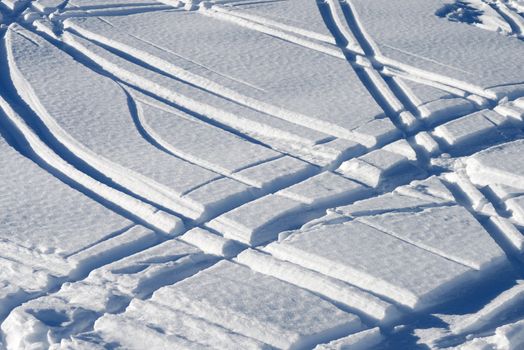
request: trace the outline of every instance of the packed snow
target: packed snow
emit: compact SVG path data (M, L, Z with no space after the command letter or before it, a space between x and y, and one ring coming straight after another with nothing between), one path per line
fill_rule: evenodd
M0 349L345 349L352 350L405 349L520 350L524 343L524 1L517 0L0 0Z

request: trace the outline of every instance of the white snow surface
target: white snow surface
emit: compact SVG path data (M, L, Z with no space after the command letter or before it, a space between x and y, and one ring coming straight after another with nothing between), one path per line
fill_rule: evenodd
M430 349L518 350L524 347L524 37L524 1L517 0L0 0L0 349L332 349L365 350Z

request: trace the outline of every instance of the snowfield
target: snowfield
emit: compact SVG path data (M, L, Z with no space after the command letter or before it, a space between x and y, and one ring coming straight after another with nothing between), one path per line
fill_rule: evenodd
M0 0L0 349L353 349L524 350L524 0Z

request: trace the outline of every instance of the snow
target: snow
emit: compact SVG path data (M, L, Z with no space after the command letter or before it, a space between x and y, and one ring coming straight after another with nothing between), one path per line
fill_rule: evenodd
M2 324L2 330L9 334L6 338L6 345L9 350L30 346L53 347L70 339L75 342L75 335L92 326L99 316L105 312L113 313L126 307L130 298L137 296L144 299L144 294L151 293L151 288L156 289L165 284L173 283L179 278L193 274L213 260L192 246L176 240L170 240L153 247L125 257L93 271L87 278L73 283L65 283L59 291L52 295L32 300L15 309Z
M489 320L494 320L503 314L508 312L524 298L524 287L520 281L518 284L510 289L505 291L499 295L480 310L473 314L468 315L464 315L454 321L450 328L453 333L457 334L477 331L488 325Z
M353 72L343 60L332 58L299 46L291 46L252 30L244 29L227 22L203 15L197 12L180 12L177 16L177 20L173 22L171 13L145 13L126 18L112 17L108 19L112 25L147 42L163 47L167 47L181 57L191 57L191 61L197 62L201 71L201 65L214 72L225 72L235 79L221 79L220 83L227 88L234 88L238 81L246 82L258 88L241 88L247 96L265 102L269 97L273 105L277 106L276 115L287 120L292 116L293 122L337 136L348 137L352 129L366 123L383 113L366 90L362 88ZM179 36L176 41L169 33L178 31L190 24L193 35L206 37L206 45L196 47L191 36ZM99 21L93 22L87 19L80 25L97 32ZM353 97L356 102L349 107L339 104L348 95ZM290 64L288 57L300 57L300 61ZM232 45L226 47L222 44L223 40L232 40ZM328 96L321 93L327 89L333 92ZM353 116L349 124L345 116L349 114ZM308 86L308 89L297 90L298 86ZM164 28L162 32L157 31L157 26ZM302 54L305 49L309 54ZM197 73L188 67L190 72ZM149 20L154 15L154 21Z
M137 103L138 114L145 131L154 139L166 149L179 157L217 172L230 175L238 170L279 157L281 154L272 150L246 141L237 136L194 119L188 115L184 115L166 107L162 109L146 103ZM235 150L236 157L231 157L228 150Z
M438 177L433 176L424 180L416 180L407 185L397 187L393 192L387 193L358 201L348 205L336 207L328 210L331 212L336 213L349 218L354 218L370 216L370 220L385 213L398 214L406 213L410 216L427 209L448 206L455 203L453 196Z
M124 5L144 6L156 4L158 3L156 1L140 0L108 0L110 1L104 0L68 0L67 7L93 8L113 7L126 6Z
M399 174L415 173L417 170L407 157L401 154L381 149L379 149L368 153L360 157L349 160L343 163L338 170L343 175L375 188L384 183L388 177Z
M0 0L0 349L419 349L519 349L523 347L522 277L524 257L524 90L523 77L524 4L523 0L346 0L305 1L197 0Z
M402 139L391 143L383 147L384 150L387 151L398 154L405 157L411 161L416 161L417 159L417 154L416 152L410 144L409 142L404 139Z
M524 235L506 218L498 216L493 216L489 218L490 222L494 225L503 237L520 253L524 253Z
M400 212L408 210L416 211L418 209L433 206L434 202L402 195L395 193L390 193L367 199L345 206L337 207L333 209L335 212L348 217L356 217L374 215L390 212Z
M524 344L524 340L522 334L524 323L523 319L515 322L509 323L496 328L494 334L490 336L476 337L461 344L453 349L462 350L487 350L492 349L515 350L519 349Z
M104 172L123 185L128 184L141 195L152 196L168 207L175 208L177 199L171 197L189 190L218 176L218 174L193 166L159 150L144 140L130 121L128 101L123 90L109 79L101 77L77 63L64 53L40 38L38 46L11 28L8 33L11 44L11 62L16 73L14 79L19 82L21 90L26 84L31 84L31 90L27 91L27 100L33 101L35 108L40 111L40 116L46 124L60 136L60 140L73 148L79 158ZM52 79L38 79L42 72L40 65L32 61L38 54L53 58L46 61L45 73L52 74ZM60 100L60 95L48 92L68 90L69 99ZM198 204L187 203L187 211L199 211ZM81 87L89 86L90 95L86 95ZM186 172L192 176L182 176ZM111 110L107 110L105 106L110 106ZM160 169L157 164L164 164ZM90 101L98 101L95 105ZM111 120L105 117L111 115ZM149 161L148 165L142 159ZM77 81L81 78L82 84Z
M60 174L73 181L82 187L92 192L111 203L134 216L140 221L154 227L160 231L169 234L176 234L183 230L183 224L181 220L175 216L169 214L115 189L97 181L76 169L71 164L67 163L55 153L44 143L43 143L24 121L7 103L4 99L0 98L0 104L5 112L8 119L18 129L20 142L26 142L29 148L34 154L43 159L50 168L55 170Z
M521 106L516 104L518 100L509 103L501 104L494 108L495 111L508 118L513 123L517 126L522 125L524 115L524 111Z
M58 7L62 5L65 1L63 0L38 0L31 4L36 10L48 14L58 9Z
M207 253L227 257L235 256L243 249L239 244L234 241L212 233L202 228L195 228L190 230L180 237L180 239L197 247Z
M313 271L291 263L276 259L268 255L252 249L248 249L239 254L236 261L251 268L255 271L271 276L324 296L338 303L347 307L358 314L360 313L386 324L393 322L401 315L395 306L366 292L335 279L323 275Z
M468 100L461 98L446 98L441 100L431 101L424 104L420 105L421 116L424 121L429 124L437 124L447 120L455 116L460 116L471 112L475 109L473 104Z
M272 160L243 169L235 173L235 176L240 180L247 183L252 183L254 187L265 188L271 191L279 187L284 187L297 182L316 173L317 169L309 164L292 157L285 156L280 158Z
M20 9L24 6L30 1L28 0L2 0L0 3L2 5L6 8L12 11L16 11Z
M275 194L271 194L250 202L224 214L209 222L209 226L214 229L223 233L225 237L237 240L243 243L251 245L257 245L268 241L272 239L276 236L275 228L270 227L271 223L283 230L288 229L299 223L300 218L296 215L305 209L305 204L289 198Z
M132 222L116 214L61 182L40 168L30 160L17 153L12 147L7 144L5 139L0 138L0 167L2 182L2 222L0 235L14 246L46 254L51 254L63 257L111 235L112 233L131 226Z
M504 143L481 152L468 159L467 164L467 172L474 182L482 185L495 184L500 184L510 186L517 188L523 188L524 164L520 155L521 151L524 147L523 141L519 140L511 142Z
M324 146L315 144L329 137L327 134L296 124L296 118L286 118L282 119L259 111L229 99L220 98L216 93L211 94L200 88L195 87L191 84L185 84L178 80L170 79L163 74L146 69L139 65L134 64L74 34L64 33L64 39L71 45L102 66L112 74L126 82L146 91L192 111L199 115L201 119L210 119L215 122L240 131L250 137L254 137L292 154L317 158L325 157ZM80 30L82 34L87 34L70 20L65 22L65 27L72 27L75 31ZM205 89L209 83L205 82ZM297 141L301 147L296 146ZM224 90L220 85L219 90ZM324 151L319 156L317 153Z
M254 338L279 348L292 348L305 347L309 343L338 334L359 330L361 324L357 316L339 311L333 306L310 293L271 277L264 276L234 263L223 261L210 268L173 286L165 287L155 292L151 300L162 304L177 308L185 313L217 323L234 331Z
M353 222L315 227L291 235L282 241L272 243L264 249L277 258L289 261L354 285L361 288L392 299L399 303L411 308L420 309L427 307L439 300L444 300L445 293L471 278L473 270L463 265L455 263L398 239L362 223Z
M233 15L245 18L290 32L321 41L334 44L334 39L319 16L317 7L314 2L305 3L299 0L292 0L281 4L260 4L248 2L243 3L239 2L231 4L231 8L227 8Z
M225 347L233 349L268 349L267 345L255 340L222 328L211 322L186 314L153 301L143 301L136 298L129 306L124 314L118 315L108 314L97 320L94 326L95 332L107 343L116 342L130 349L140 349L145 347L164 348L190 349L195 347L202 348ZM128 337L131 333L134 337Z
M453 173L449 174L445 174L444 177L447 182L452 186L456 186L456 189L462 193L464 197L463 198L469 205L472 209L478 212L483 213L488 215L493 214L494 209L492 204L484 195L469 179L465 174L461 173Z
M402 85L403 89L408 93L410 97L417 106L436 101L449 99L452 98L457 97L456 94L460 94L460 91L456 91L454 94L449 91L443 90L431 85L427 85L410 79L404 78L395 78L399 85Z
M2 268L0 283L2 284L0 314L4 314L11 306L14 301L26 299L29 295L42 293L56 285L57 279L70 276L92 264L98 265L101 260L118 257L121 253L144 248L157 240L157 235L152 231L140 226L108 209L57 179L17 152L0 137L0 163L2 209L0 231L2 255L0 261Z
M402 195L405 195L421 199L424 199L439 203L451 202L455 200L454 196L440 178L436 176L431 176L423 180L417 180L413 181L407 185L396 188L394 192L396 192Z
M503 94L495 87L503 85L503 93L521 93L523 87L519 85L523 79L518 74L522 73L520 60L524 59L522 46L518 40L462 23L451 22L434 15L446 2L442 0L433 0L422 3L415 0L409 1L376 1L370 2L357 0L352 2L356 13L369 36L373 38L380 53L379 57L384 62L401 63L402 67L417 73L427 72L422 76L488 97ZM515 57L517 60L505 60L507 56Z
M331 172L324 172L305 180L278 192L278 194L312 206L329 205L334 205L340 201L353 201L366 195L369 191L369 189L357 183Z
M524 339L523 335L524 327L524 321L520 320L522 321L517 322L497 328L496 333L494 337L495 342L498 347L505 349L517 349L524 345Z
M436 128L434 134L444 139L446 143L449 147L454 147L474 144L485 141L486 138L493 137L496 132L496 125L484 115L483 111L480 111L447 123Z
M417 133L412 139L414 144L416 144L421 150L423 152L428 155L435 155L440 153L440 149L438 144L435 140L428 132L424 131L423 132Z
M461 206L445 206L444 207L430 208L417 212L387 213L358 219L371 226L379 229L414 245L477 270L485 270L505 260L505 254L490 236L469 212Z
M326 344L321 344L316 346L314 350L345 349L350 350L368 349L376 346L380 344L384 339L380 332L380 328L373 328L368 330L362 331L337 340L332 341Z
M524 226L524 196L519 196L517 197L508 199L505 203L507 208L511 213L514 220L519 223L519 224Z

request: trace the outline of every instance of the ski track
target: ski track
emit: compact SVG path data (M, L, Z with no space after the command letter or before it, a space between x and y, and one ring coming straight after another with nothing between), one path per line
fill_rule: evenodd
M442 85L445 89L454 90L461 90L473 95L477 94L492 100L493 95L474 85L432 72L422 70L390 59L379 54L371 56L363 52L359 42L352 31L347 29L343 23L348 18L354 28L359 32L358 20L352 13L350 2L342 1L340 6L338 0L316 1L322 7L327 7L333 22L328 25L330 30L336 29L335 43L323 41L303 35L296 29L277 22L266 22L243 16L219 4L214 5L209 9L204 11L205 15L214 16L263 33L340 59L347 59L344 55L349 54L357 58L349 61L354 67L368 67L372 64L384 74L405 75L414 80L423 80L427 84ZM335 48L337 39L343 39L342 51ZM425 57L420 58L448 67L448 66ZM334 8L339 6L338 14ZM368 42L367 45L368 49L372 49ZM362 62L362 58L367 58L367 61ZM364 40L367 40L361 32Z
M489 6L495 10L510 26L512 31L510 34L514 35L521 40L524 39L524 19L517 13L509 8L506 4L501 1L491 3L486 2Z
M488 93L477 87L392 61L382 56L360 22L349 1L317 0L319 13L333 38L279 22L277 18L268 18L237 12L232 4L212 4L200 13L297 45L347 61L369 93L402 135L375 147L366 147L358 158L388 147L403 139L414 149L419 174L377 187L356 199L350 196L304 206L299 218L294 211L265 224L274 230L273 236L290 228L277 224L293 218L296 228L320 218L327 209L390 193L415 179L427 179L434 175L442 175L446 185L459 205L467 209L482 225L508 257L513 268L522 275L523 263L518 253L509 246L507 239L487 220L512 220L501 199L483 191L482 187L473 183L461 167L461 160L483 148L522 138L522 134L502 134L475 147L454 154L454 149L438 131L453 122L485 110L496 113L509 104L504 98L495 99ZM173 11L172 4L177 4L174 11L192 11L192 2L169 1L156 5L125 3L79 7L63 1L56 13L47 16L53 27L55 38L33 27L31 20L22 19L22 14L33 5L30 1L12 13L4 24L17 23L65 51L79 63L97 73L116 82L125 91L130 111L130 122L134 124L141 137L160 151L216 173L218 177L187 190L183 196L204 187L218 179L229 179L250 186L238 172L286 157L316 166L299 154L284 151L258 135L237 128L232 124L208 117L191 107L168 100L149 85L129 80L61 37L69 31L130 63L208 94L302 126L326 133L329 141L337 137L329 130L293 120L291 112L247 97L236 91L188 74L180 67L166 69L156 61L150 61L146 53L127 49L124 44L111 42L109 38L88 36L73 29L63 28L63 21L69 18L109 16L123 16L156 11ZM224 214L274 194L279 194L304 181L337 169L342 163L355 159L354 155L342 156L308 174L264 188L253 188L252 194L236 203L234 207L225 205L203 220L196 220L147 198L112 180L110 175L91 165L61 143L41 121L38 115L18 94L7 73L5 38L6 29L1 29L2 42L2 70L5 76L0 81L5 88L0 93L0 133L16 141L12 144L16 150L62 181L110 209L132 220L134 223L70 254L75 255L117 239L139 223L161 234L153 241L138 241L110 256L105 255L87 262L48 289L22 298L9 309L13 310L22 303L44 296L52 297L64 284L84 281L90 273L105 266L125 261L142 252L174 239L166 227L173 229L177 219L186 227L176 229L176 236L199 227L205 228L220 237L226 234L209 223ZM273 158L255 163L230 173L217 166L179 152L166 141L148 131L138 111L133 91L137 91L158 102L187 113L205 124L231 134L248 143L278 152ZM422 120L420 111L405 87L397 83L394 78L404 78L453 92L478 102L481 95L488 105L476 105L476 111L467 115L456 115L432 123ZM164 283L159 277L177 269L168 266L158 275L139 282L145 285L141 299L149 300L155 291L166 285L178 283L225 260L231 260L249 248L261 251L272 240L250 245L241 244L235 253L224 257L208 257L178 272L178 276ZM523 18L503 2L488 3L511 26L513 34L521 39L524 31ZM263 92L263 88L221 73L145 40L134 37L146 44L170 53L232 81ZM418 136L427 134L440 149L428 155ZM108 312L115 315L123 313L133 298L129 297L118 310ZM346 310L338 301L320 293L313 294ZM312 341L316 344L341 338L341 334ZM444 151L451 153L452 158L439 163L439 156ZM369 325L375 323L357 309L357 314ZM484 210L489 203L495 208L493 213ZM99 313L90 323L91 327L103 314ZM184 256L167 259L173 263ZM387 334L392 330L386 327L382 330ZM431 250L426 251L448 259ZM273 3L261 1L249 4ZM310 290L299 285L300 290ZM407 244L419 246L407 240ZM382 231L394 237L393 233ZM421 206L419 210L430 208Z

